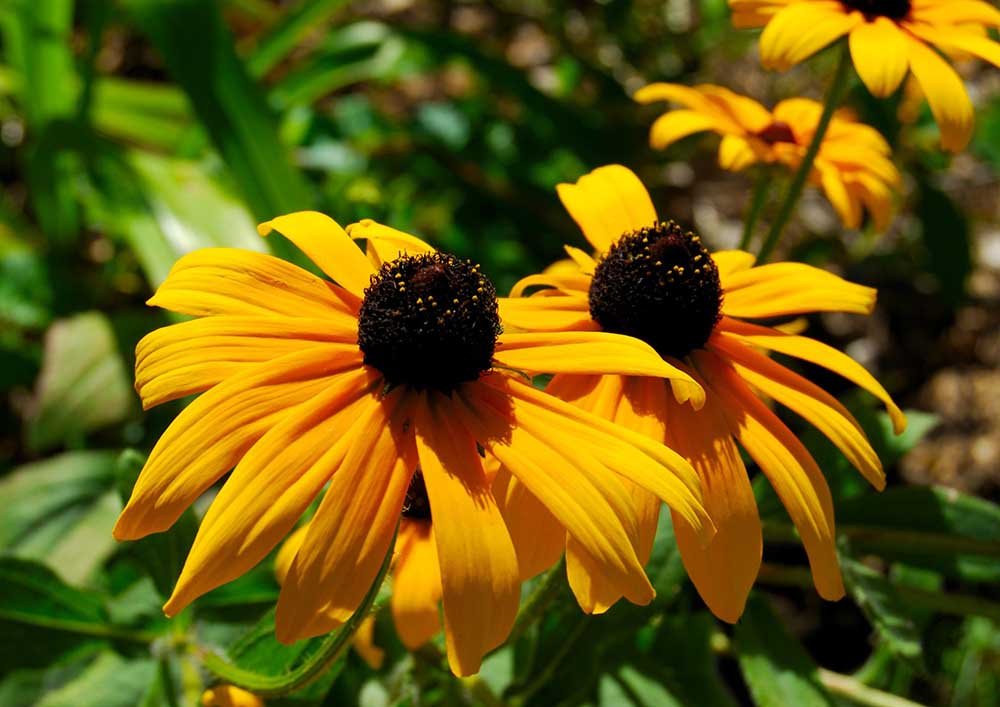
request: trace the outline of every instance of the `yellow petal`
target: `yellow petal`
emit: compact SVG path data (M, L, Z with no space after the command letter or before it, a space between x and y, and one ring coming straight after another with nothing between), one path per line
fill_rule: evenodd
M740 375L755 388L804 417L830 439L869 482L880 491L885 487L885 475L877 454L867 440L860 426L847 409L834 398L819 387L727 334L719 334L710 341L710 347L728 357Z
M759 571L762 549L762 533L755 500L748 476L726 420L719 408L719 399L710 394L703 410L695 413L668 400L664 401L663 416L666 421L666 443L689 459L701 479L706 506L717 528L717 533L707 545L700 544L683 519L674 515L674 530L686 571L713 615L734 624L743 612L746 600Z
M758 161L758 156L748 141L742 137L727 134L722 140L719 147L718 160L720 167L727 170L736 172L741 171Z
M704 375L711 394L717 396L720 408L741 444L760 467L784 505L801 537L807 553L817 591L824 599L837 600L845 594L836 551L832 498L825 479L809 453L794 435L753 393L734 370L711 351L699 350L692 354L698 368Z
M368 369L360 368L341 376L324 392L292 411L256 443L238 464L205 515L172 595L164 608L167 615L174 615L199 596L245 573L262 560L292 528L344 460L356 434L359 414L377 404L376 395L381 379Z
M721 281L725 290L729 277L733 274L747 270L754 266L757 257L747 251L735 250L716 251L711 254L712 259L717 265Z
M401 521L398 541L399 555L393 570L393 586L390 605L397 632L403 644L410 650L415 650L432 639L441 629L439 606L442 594L441 577L436 545L431 522L405 519Z
M650 376L681 380L698 389L689 375L668 363L651 347L641 340L628 336L603 332L536 332L500 335L493 360L504 366L533 373L607 374ZM695 400L703 400L703 392L695 392Z
M166 401L201 392L234 375L255 365L296 351L319 342L355 343L357 339L356 320L352 317L314 319L268 316L243 316L221 315L192 320L160 328L142 338L136 348L135 387L147 409Z
M910 67L929 103L932 112L940 128L942 147L950 152L960 152L967 146L972 136L974 124L974 110L961 78L948 64L943 58L917 38L907 34Z
M132 540L169 528L192 502L234 466L252 445L297 405L320 393L344 372L361 366L360 351L347 356L339 355L342 344L318 344L263 364L230 378L207 391L181 412L155 445L137 481L130 500L115 525L114 534L118 540Z
M324 214L313 211L302 211L281 216L259 225L258 230L264 237L274 229L289 239L313 261L328 276L347 290L360 297L369 283L374 270L366 257L339 224Z
M784 262L760 266L732 274L725 278L724 289L723 314L733 317L766 318L816 312L841 312L868 314L873 310L876 298L876 290L849 282L824 270L799 263Z
M737 335L747 343L804 360L828 369L849 380L865 390L883 402L892 421L895 433L900 435L906 428L906 417L881 384L862 366L845 354L832 347L810 338L786 334L771 328L725 318L720 325L721 330Z
M528 276L518 281L510 292L510 297L522 297L528 288L537 287L553 288L559 290L568 295L587 296L592 279L590 275L575 272L554 274L548 273Z
M947 2L915 3L912 8L911 15L916 23L924 23L932 25L945 24L959 25L978 24L995 27L1000 27L1000 10L981 0L947 0Z
M720 132L719 122L711 116L688 110L676 110L664 114L655 120L650 130L650 146L654 149L665 149L675 142L691 135L705 131L713 131Z
M976 32L956 30L942 32L935 29L914 25L910 31L927 42L932 43L949 50L967 53L980 58L996 66L1000 66L1000 44L988 37Z
M373 671L380 669L384 661L385 652L374 643L375 633L375 615L371 614L362 620L352 640L352 647Z
M909 67L906 42L902 32L894 22L885 17L876 17L873 21L863 23L853 29L849 37L850 49L855 67L859 75L871 93L878 97L887 97L897 89L905 76Z
M232 685L217 685L204 691L201 697L201 704L205 707L264 707L264 701L253 693Z
M844 181L843 176L837 168L821 160L817 159L815 163L815 169L819 172L824 193L838 214L845 228L856 229L860 227L862 217L860 204L850 193Z
M281 590L276 613L276 633L278 640L287 643L318 634L317 626L310 625L317 616L330 616L345 622L356 609L378 573L393 538L409 482L417 463L411 437L405 431L406 405L400 405L402 389L397 389L378 402L373 402L357 415L357 421L345 441L347 453L332 475L330 485L311 522L306 537L293 562Z
M520 580L526 580L550 568L559 560L565 547L566 533L565 529L540 500L536 497L502 464L493 482L493 493L510 535L517 556Z
M365 219L361 221L347 226L346 231L351 238L366 240L368 257L374 269L380 268L383 263L392 261L403 255L417 255L433 252L434 248L418 238L402 231L381 224L371 219Z
M765 67L784 71L801 62L850 31L865 20L860 13L844 11L841 3L833 0L823 0L816 2L802 2L790 5L776 13L768 23L761 36L760 45L761 60Z
M528 331L599 331L599 325L591 319L588 298L581 296L563 296L537 297L522 298L499 298L499 312L504 325Z
M557 192L564 206L581 229L588 240L597 251L604 252L624 234L653 225L657 220L656 212L648 193L637 176L627 168L620 165L608 165L597 169L582 177L575 184L558 184Z
M516 554L484 473L475 440L457 420L453 410L458 405L441 394L429 392L427 402L416 407L414 423L418 452L433 516L434 531L441 573L446 640L450 667L456 675L465 676L478 672L483 655L506 640L517 613L520 584Z
M596 267L596 262L593 257L582 250L568 245L564 245L564 249L568 255L584 274L592 275ZM589 283L587 289L589 292Z
M331 317L339 320L346 316L356 317L359 300L344 290L336 288L305 270L270 255L228 248L208 248L195 251L180 258L147 304L194 316L223 315L244 315L255 316L277 314L286 316L318 318Z

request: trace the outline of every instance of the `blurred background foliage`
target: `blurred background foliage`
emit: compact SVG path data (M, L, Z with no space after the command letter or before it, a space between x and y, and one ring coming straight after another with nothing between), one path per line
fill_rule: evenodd
M622 162L640 173L663 213L697 229L714 249L735 246L753 178L718 170L711 137L692 137L662 155L647 149L646 134L657 108L633 105L629 94L650 80L720 83L770 103L795 95L821 96L830 56L779 76L760 71L754 33L732 31L724 0L507 0L486 4L448 0L3 0L0 4L0 563L0 705L192 705L212 678L202 664L205 651L221 651L242 667L276 675L307 660L316 642L281 648L270 634L276 587L269 564L208 595L171 623L159 611L193 536L197 516L189 512L170 533L120 547L109 531L147 451L184 401L142 414L130 382L135 342L169 318L143 304L179 255L202 246L234 246L303 260L279 235L260 240L253 224L284 212L315 207L345 224L368 216L424 236L440 247L479 260L501 290L560 256L563 242L583 244L553 187L603 163ZM583 617L558 582L539 589L557 597L543 619L489 658L479 679L457 681L444 669L439 646L406 655L382 611L375 639L386 655L377 671L353 654L309 688L272 704L763 705L1000 705L1000 373L1000 75L972 62L961 66L977 104L978 134L967 154L943 158L927 110L901 99L877 102L856 82L847 102L891 141L907 180L890 233L843 233L824 199L809 191L782 247L786 256L822 265L880 289L880 307L872 319L827 315L810 322L810 334L840 345L874 371L911 414L911 431L897 439L868 399L846 396L887 463L891 488L880 496L866 489L834 448L813 432L802 432L834 486L849 599L832 605L817 599L787 518L767 487L757 483L768 542L760 589L736 629L714 622L686 581L666 522L650 570L660 595L650 608L618 606L602 617ZM832 391L848 390L841 381L811 370Z

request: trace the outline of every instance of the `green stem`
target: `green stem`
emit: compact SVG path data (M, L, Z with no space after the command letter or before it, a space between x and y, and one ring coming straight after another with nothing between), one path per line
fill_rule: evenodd
M819 668L818 673L819 680L828 691L834 694L848 699L857 704L869 707L925 707L921 704L899 696L870 687L849 676Z
M771 175L768 170L762 170L755 187L745 220L743 234L738 248L743 251L748 250L756 224L766 202L770 185Z
M557 651L550 659L535 679L517 691L516 697L509 704L519 707L527 702L531 696L546 686L551 680L563 661L569 654L579 639L590 624L589 616L581 613L577 624L563 640Z
M827 94L821 116L810 143L769 232L761 248L758 258L759 263L765 262L779 241L784 229L794 210L812 170L815 159L846 87L851 63L849 47L844 41L834 77Z
M973 538L952 536L945 534L856 525L843 525L837 528L838 534L848 538L855 549L878 554L890 554L894 552L913 552L913 548L919 548L924 554L939 554L943 555L968 554L1000 558L1000 543ZM801 542L794 527L785 524L765 523L763 527L764 538L779 542Z
M369 614L391 564L395 540L394 534L379 572L357 610L340 629L328 635L317 650L301 665L286 673L279 675L264 675L235 665L221 655L205 651L198 652L204 666L223 681L253 692L263 698L283 696L302 689L321 676L339 659L362 622Z
M549 570L539 582L520 610L506 643L511 644L538 620L544 611L557 595L562 586L562 579L565 573L565 558Z

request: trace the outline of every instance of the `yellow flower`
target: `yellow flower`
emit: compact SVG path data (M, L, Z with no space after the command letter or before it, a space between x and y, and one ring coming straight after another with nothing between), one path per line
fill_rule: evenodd
M719 166L731 171L740 171L756 163L783 164L794 170L798 168L811 142L822 112L822 105L812 100L799 98L782 101L771 112L753 99L714 85L686 86L656 82L641 89L634 96L641 103L668 101L683 105L684 109L667 112L655 121L651 129L650 142L655 149L663 149L680 139L702 131L713 131L722 136L719 152ZM891 161L891 149L883 137L871 127L858 123L846 111L840 111L833 118L816 157L810 176L811 183L821 186L847 228L860 228L865 208L872 215L876 229L883 232L890 223L894 191L899 187L901 176Z
M252 693L232 685L218 685L204 691L201 698L202 707L264 707L265 703L261 698Z
M578 269L525 278L500 305L505 322L529 331L612 331L637 336L652 344L672 365L685 369L707 392L703 409L695 411L658 380L624 375L555 375L547 391L669 445L691 460L702 481L704 498L718 531L708 546L698 545L685 520L674 515L677 540L688 574L711 610L725 621L737 621L759 569L762 548L761 527L753 495L737 443L756 461L787 509L803 541L820 596L833 600L844 593L834 542L834 516L830 491L817 465L802 444L759 397L771 398L805 418L830 438L873 486L882 489L885 482L881 463L852 415L827 392L768 357L761 349L792 356L832 370L877 396L888 408L897 432L903 429L906 420L882 386L853 359L818 341L745 320L780 318L821 311L870 313L876 292L810 266L787 262L754 267L754 256L738 250L709 253L696 235L682 231L674 222L660 223L650 197L637 176L616 164L597 169L574 184L559 184L558 195L600 257L597 261L579 249L566 247ZM567 566L576 591L590 595L593 605L604 608L621 596L579 557L571 540L566 549ZM641 489L632 489L640 516L640 559L648 558L660 504ZM525 298L525 287L549 287ZM514 520L507 518L512 534L517 532Z
M482 465L479 446L499 458L633 600L649 601L653 592L629 541L635 513L620 500L623 479L649 489L710 536L713 528L701 503L697 475L676 453L544 394L512 371L599 373L624 365L635 374L671 377L699 394L696 384L637 339L596 333L501 335L494 287L474 263L434 251L417 238L369 221L351 226L349 234L322 213L304 212L280 217L258 227L262 234L277 230L297 245L333 282L268 255L232 249L205 249L183 256L148 303L198 318L151 332L137 346L136 387L146 407L196 393L202 394L181 412L154 447L114 531L118 539L134 539L169 528L194 500L234 469L208 509L165 612L173 616L200 595L243 574L266 556L292 529L312 501L328 486L284 581L276 611L277 639L289 642L329 631L331 618L344 622L360 604L385 557L418 465L432 510L449 660L457 675L475 673L484 654L505 640L517 611L520 579L517 556ZM367 240L368 258L351 238Z
M986 36L986 29L1000 26L1000 11L981 0L729 0L735 27L765 27L761 40L761 57L765 66L785 71L847 34L854 66L871 93L882 98L895 91L909 70L919 82L940 128L943 148L957 153L966 147L973 132L974 111L960 77L934 47L946 53L968 53L1000 67L1000 46Z

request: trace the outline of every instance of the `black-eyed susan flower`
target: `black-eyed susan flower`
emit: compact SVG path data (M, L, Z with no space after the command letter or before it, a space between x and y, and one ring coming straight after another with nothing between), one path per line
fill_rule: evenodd
M974 110L960 77L936 48L948 54L961 53L973 55L1000 67L1000 45L988 38L986 30L1000 26L1000 11L983 0L729 0L735 27L764 27L760 50L764 66L785 71L847 34L854 65L860 77L874 95L884 97L894 92L910 70L919 83L940 128L943 148L957 152L965 148L971 138L974 120Z
M145 407L200 392L173 422L153 449L114 531L118 539L134 539L168 528L191 503L233 468L206 514L165 612L172 616L202 594L248 571L271 551L326 488L283 583L276 613L277 638L289 642L329 631L332 620L346 621L369 589L387 553L416 470L420 467L432 513L448 653L452 669L461 676L477 671L482 655L505 640L517 611L520 578L517 556L482 464L481 448L504 462L626 596L638 602L651 600L652 590L630 542L637 521L623 494L625 480L650 490L707 535L711 534L696 474L678 454L642 436L619 429L532 387L516 370L602 374L612 362L634 374L666 376L700 394L690 376L662 361L648 345L625 336L588 332L557 336L529 333L501 335L494 286L475 264L431 249L417 238L368 221L351 227L351 235L323 214L303 211L262 224L260 232L279 231L301 248L332 282L271 256L232 249L206 249L181 257L149 303L198 318L151 332L137 347L136 385ZM351 238L367 239L368 257Z
M687 86L656 82L639 90L634 98L641 103L667 101L681 105L683 109L669 111L655 121L650 131L650 144L656 149L664 149L679 139L704 131L712 131L722 136L718 156L720 167L732 171L741 171L754 164L782 164L794 171L799 168L815 133L823 108L820 103L802 97L779 102L772 111L750 98L716 85ZM836 113L821 143L810 174L810 182L821 187L847 228L860 228L866 210L871 214L876 230L885 231L891 219L894 194L902 179L891 159L891 147L876 130L853 119L848 111Z
M846 354L814 340L750 321L829 311L869 314L875 302L875 291L808 265L786 262L754 267L754 256L740 251L709 252L697 236L659 218L641 181L627 168L615 165L599 168L574 184L559 185L560 199L599 255L596 260L579 249L567 248L577 268L525 278L500 305L507 324L531 331L610 331L642 338L674 366L686 370L706 391L702 410L681 404L659 380L622 375L556 375L547 390L568 401L670 445L689 459L701 478L706 505L719 531L707 546L698 545L685 520L674 514L677 540L687 571L713 613L731 623L739 617L760 565L762 548L761 525L739 446L757 463L786 507L802 539L819 595L833 601L844 594L834 542L834 515L830 490L814 459L761 398L773 399L806 419L829 437L871 484L881 490L885 482L881 463L854 418L836 399L811 382L768 357L762 350L777 352L831 369L878 397L887 406L897 433L906 421L881 384ZM566 549L567 568L575 590L599 610L615 601L620 595L578 554L571 538ZM640 522L639 558L648 557L660 505L642 489L632 488ZM512 534L520 533L519 524L542 524L537 513L506 518ZM546 287L531 296L523 296L527 287Z

